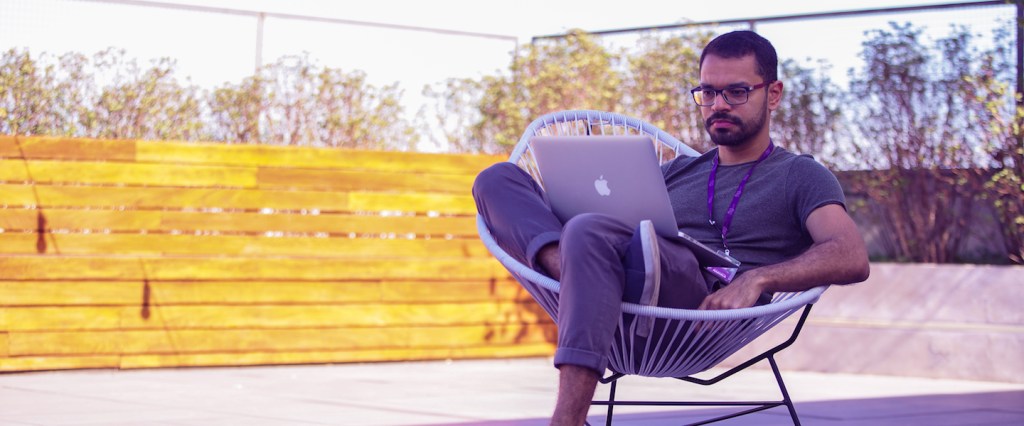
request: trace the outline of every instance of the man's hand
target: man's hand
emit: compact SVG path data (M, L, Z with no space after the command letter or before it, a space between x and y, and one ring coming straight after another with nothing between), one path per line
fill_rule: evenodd
M739 276L731 283L709 295L702 302L698 309L705 310L730 309L750 307L754 305L762 293L762 286L758 284L756 270L752 270Z

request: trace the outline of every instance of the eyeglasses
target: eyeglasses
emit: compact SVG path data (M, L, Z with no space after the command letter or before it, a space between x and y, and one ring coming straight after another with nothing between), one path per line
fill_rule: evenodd
M745 104L749 98L749 93L754 90L762 88L772 83L774 81L766 81L756 85L747 87L728 87L724 89L717 89L701 87L693 88L690 92L695 102L700 106L710 106L714 105L717 95L721 94L728 105L738 105Z

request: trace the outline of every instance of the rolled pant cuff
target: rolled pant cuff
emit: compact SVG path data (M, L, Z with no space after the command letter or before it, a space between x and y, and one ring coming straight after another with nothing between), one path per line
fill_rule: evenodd
M538 262L537 256L542 248L546 245L560 241L561 232L549 231L540 234L534 237L528 244L525 254L530 268L536 271L542 271L545 273L549 273Z
M588 368L593 370L599 375L603 375L607 365L607 360L605 355L578 349L560 347L556 349L554 357L554 364L556 368L562 365L567 364Z

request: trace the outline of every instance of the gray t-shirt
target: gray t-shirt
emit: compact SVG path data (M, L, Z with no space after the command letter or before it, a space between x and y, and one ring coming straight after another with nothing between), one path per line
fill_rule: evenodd
M811 212L819 207L831 204L839 204L845 208L844 194L838 181L832 173L808 155L797 155L777 146L770 156L757 165L740 198L726 238L732 256L742 262L739 273L755 267L782 262L798 255L810 247L813 242L805 223ZM712 150L698 157L680 157L662 166L669 193L676 215L678 227L709 246L719 249L723 248L720 226L741 180L754 163L719 166L716 177L714 205L715 226L710 225L707 202L708 184L712 161L718 150Z

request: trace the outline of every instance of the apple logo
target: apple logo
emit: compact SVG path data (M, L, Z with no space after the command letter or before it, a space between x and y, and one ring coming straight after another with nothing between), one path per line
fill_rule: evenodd
M611 191L608 185L608 181L603 178L602 174L598 179L594 181L594 186L598 193L602 196L610 196Z

